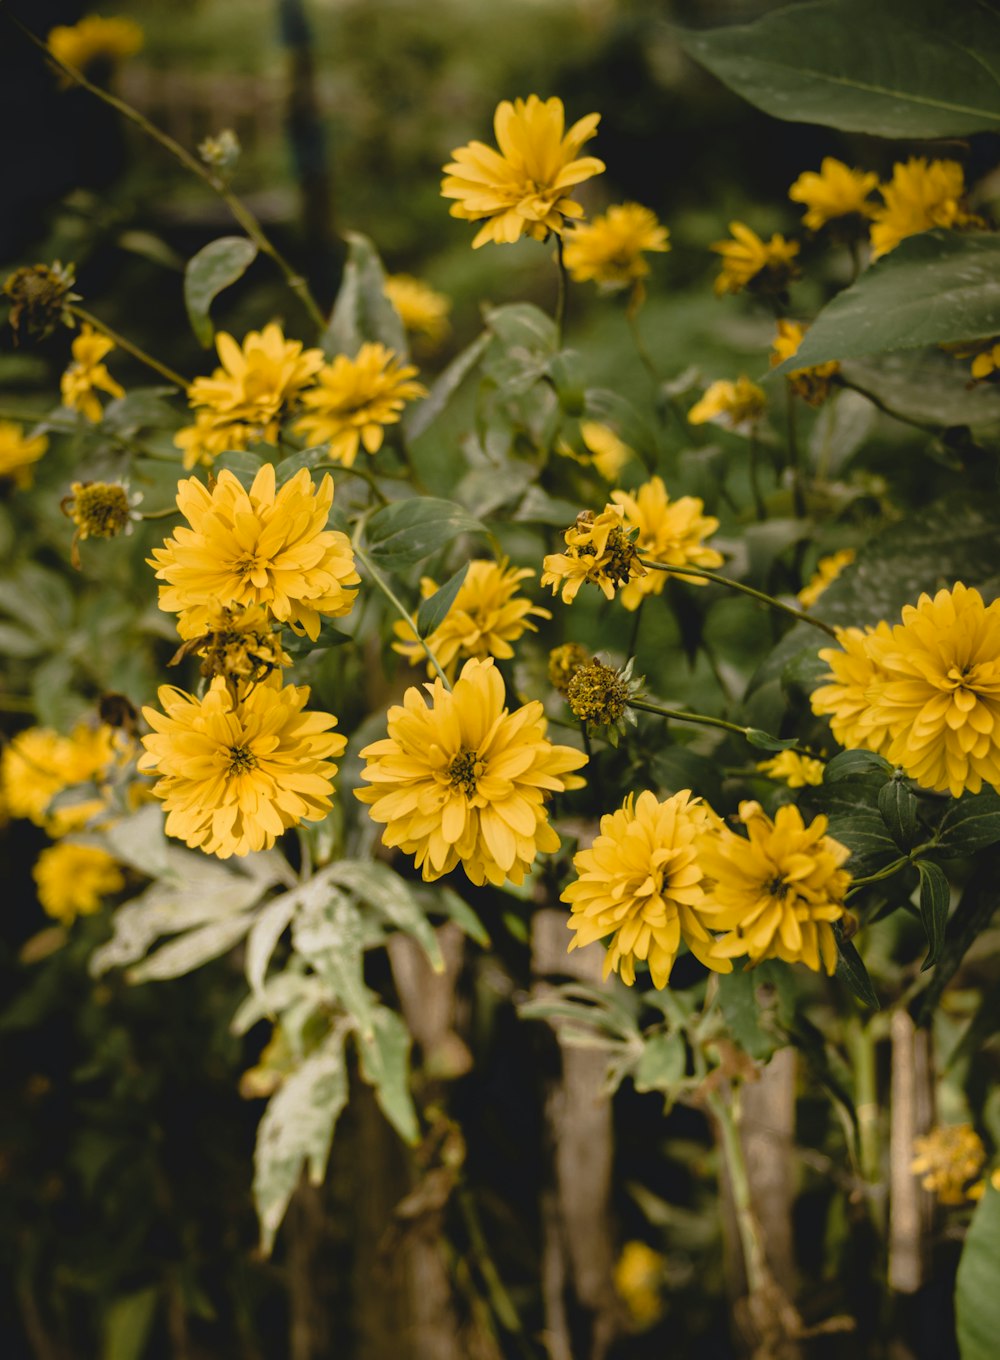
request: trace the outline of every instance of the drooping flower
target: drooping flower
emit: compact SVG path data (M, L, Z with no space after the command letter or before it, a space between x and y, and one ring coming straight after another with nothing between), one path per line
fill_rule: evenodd
M792 750L784 750L767 760L757 763L756 769L772 778L784 782L790 789L821 785L823 781L824 762L818 759L802 755Z
M572 279L578 282L594 281L602 289L612 291L637 285L650 273L650 265L644 257L647 252L669 252L669 234L651 210L636 203L628 202L609 207L605 214L595 217L591 222L574 225L565 235L563 259Z
M621 490L611 491L612 501L622 508L626 530L638 530L634 543L640 555L653 561L680 567L687 565L712 569L722 565L724 557L716 550L704 545L703 540L719 528L719 520L703 514L703 502L698 498L687 496L671 501L662 478L655 476L632 493ZM667 573L651 570L645 576L630 580L620 591L621 603L630 611L637 609L646 595L663 593L668 577ZM687 577L686 582L698 585L707 583L696 577Z
M558 439L555 446L556 452L585 466L592 466L608 482L615 481L624 467L635 454L609 426L597 421L584 419L579 422L580 437L586 452L580 452L564 439Z
M592 511L582 511L564 534L566 549L564 553L547 555L543 561L542 586L551 585L554 594L559 593L566 604L572 603L583 583L588 581L600 588L607 599L613 599L616 591L633 579L647 575L639 560L635 545L624 523L624 512L619 505L607 504L604 511L595 517Z
M415 686L407 689L402 705L389 708L387 737L366 747L360 754L368 762L361 775L371 786L355 791L375 822L384 824L383 843L412 856L426 881L433 881L460 865L473 884L521 883L539 853L557 850L560 842L548 819L546 800L554 793L582 786L584 780L570 773L587 763L581 751L548 742L542 705L535 700L512 711L505 706L505 685L492 659L467 661L451 692L439 679L424 686L431 702Z
M204 425L228 431L234 425L248 427L252 437L272 441L276 438L280 419L312 381L323 365L324 357L320 349L306 349L300 341L286 340L280 326L272 322L261 330L248 332L240 346L228 333L218 332L216 346L221 364L210 377L197 377L188 389L189 404L198 414L199 423L203 411L209 416ZM207 447L203 441L198 460L203 459ZM187 456L184 464L193 465L193 460Z
M166 833L221 859L271 847L281 832L304 821L320 820L332 807L334 760L344 752L347 738L331 730L338 722L331 714L303 711L311 692L307 686L281 686L277 676L252 688L244 697L236 701L224 678L216 677L201 700L172 686L162 686L157 693L164 712L148 707L142 711L153 732L142 739L147 752L139 759L139 771L160 776L152 790L165 803Z
M714 291L719 296L729 293L737 293L750 286L781 292L798 271L794 262L799 252L799 243L787 241L781 234L774 234L767 243L746 225L737 220L728 224L732 239L713 243L710 248L722 256L722 268L714 283Z
M641 1329L652 1326L663 1314L664 1306L661 1294L665 1277L666 1261L663 1255L640 1240L630 1240L624 1244L614 1267L613 1278L616 1293L625 1305L634 1325Z
M814 574L798 593L797 599L804 608L808 608L815 604L825 591L856 558L856 551L851 548L845 548L819 559Z
M889 742L888 724L876 719L873 704L889 677L884 667L875 660L869 645L872 637L891 638L891 629L885 621L874 627L837 629L837 639L840 649L828 648L820 650L819 655L832 669L824 678L828 683L813 691L809 699L814 713L828 718L834 738L846 749L868 749L884 755Z
M295 429L316 445L329 444L329 459L353 467L360 445L371 455L382 447L385 426L397 423L407 402L426 395L426 388L415 380L418 369L402 362L392 350L379 343L364 343L354 359L341 354L319 370L316 385L303 394L303 405L309 410L296 422Z
M384 292L398 314L406 330L412 334L425 336L428 341L437 344L447 335L449 328L450 299L421 280L405 273L386 277L384 284Z
M48 48L56 59L84 73L98 63L115 64L135 54L143 47L144 36L142 28L131 19L122 17L103 18L97 15L88 15L72 26L60 25L50 30L47 37Z
M510 659L515 654L512 645L528 630L537 631L536 618L551 619L551 613L518 592L520 583L535 576L535 571L529 568L512 568L505 558L498 562L487 560L472 561L453 603L444 619L428 636L427 643L450 678L459 661L471 658ZM416 665L427 658L424 648L409 625L400 621L393 626L399 640L392 647ZM438 585L431 577L421 579L421 595L427 599L437 591ZM428 675L433 676L435 668L428 662Z
M766 395L762 389L742 374L735 383L728 380L719 380L711 384L702 397L689 411L687 417L689 423L696 425L709 422L724 424L736 431L745 431L762 415L766 407Z
M8 479L20 489L27 489L33 484L34 466L47 450L49 441L44 434L28 437L24 436L23 427L19 422L0 420L0 479Z
M121 890L125 885L125 878L115 858L100 847L64 841L42 850L32 870L36 884L39 903L47 914L68 927L79 915L90 915L97 912L105 898Z
M81 722L68 737L49 728L31 727L20 732L5 744L0 762L0 780L10 816L29 819L54 837L79 829L105 808L104 797L85 794L81 800L61 801L57 808L49 808L56 796L78 785L100 784L118 757L113 729L106 725L93 728Z
M870 234L873 260L891 251L905 238L937 227L950 228L973 224L979 220L967 211L962 201L965 191L963 170L958 162L950 160L928 160L924 157L912 157L904 163L895 163L891 181L879 187L885 205L875 207Z
M178 617L178 631L184 643L170 664L193 652L202 658L201 672L205 677L224 676L234 681L243 680L255 682L265 678L274 671L292 664L292 660L282 648L280 634L274 631L272 615L264 605L226 606L211 603L204 606L185 610Z
M604 976L617 971L626 985L634 984L636 961L647 960L654 987L666 987L683 938L693 954L714 972L732 972L730 959L716 953L713 934L715 912L698 854L699 839L714 823L714 814L686 789L661 802L649 791L627 796L621 808L601 818L600 832L590 848L579 851L573 858L577 876L560 895L572 907L568 927L576 932L569 949L585 946L611 936L604 964Z
M69 409L80 411L87 420L97 424L103 417L103 408L95 392L102 391L118 399L125 395L124 389L110 374L103 361L115 348L114 342L85 322L71 346L73 360L61 376L60 387L62 404Z
M830 221L856 214L861 217L870 217L875 209L868 197L879 183L877 173L852 169L833 157L823 157L820 172L806 171L801 174L788 191L788 198L805 206L803 224L811 230L818 231Z
M453 160L444 167L446 178L442 181L441 195L456 200L449 209L451 216L483 224L472 242L475 249L492 240L498 244L515 242L524 234L541 241L551 232L562 233L566 218L581 218L583 210L566 191L604 171L604 163L593 156L579 157L579 152L595 133L601 115L589 113L566 132L563 102L555 96L544 101L532 93L527 100L501 101L494 114L494 130L499 152L476 140L452 152Z
M720 955L734 957L747 954L754 963L770 958L805 963L810 969L834 974L837 960L837 946L832 924L844 915L844 898L852 879L842 866L850 856L850 849L826 834L828 818L818 815L807 828L798 807L790 804L778 807L773 823L757 802L747 801L740 804L740 817L749 831L747 839L719 823L700 839L698 850L702 870L713 882L710 896L717 911L716 924L730 932L715 945Z
M974 1182L986 1161L986 1152L981 1138L969 1123L953 1125L937 1125L925 1135L916 1137L913 1142L914 1157L909 1167L913 1173L920 1176L922 1187L935 1195L942 1205L959 1205L977 1197Z
M302 469L276 491L274 465L263 464L248 492L233 474L224 469L211 492L194 477L178 483L177 505L191 527L180 527L149 560L161 582L159 602L162 609L171 613L206 606L266 605L274 617L315 640L319 634L321 616L340 617L351 611L359 581L349 540L343 532L326 528L335 488L328 474L317 489L307 469Z
M15 344L22 330L31 340L45 340L60 324L72 328L75 324L70 305L81 300L81 296L72 290L75 284L74 265L53 261L51 265L41 264L21 267L12 272L4 281L3 294L11 300L8 319L15 336Z
M787 374L787 380L794 390L812 405L820 405L829 394L834 376L839 372L840 366L837 361L831 361L820 365L793 370ZM791 358L798 352L805 334L805 329L800 323L780 318L777 323L777 334L772 344L771 367L775 367Z
M592 659L590 652L580 644L571 642L556 647L549 652L547 676L554 689L561 694L566 695L569 684L578 670L589 663Z

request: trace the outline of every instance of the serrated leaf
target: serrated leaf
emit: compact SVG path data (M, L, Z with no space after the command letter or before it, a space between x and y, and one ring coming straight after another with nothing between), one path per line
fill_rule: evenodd
M494 338L490 331L484 331L452 360L431 386L427 397L418 403L408 406L402 422L406 438L412 441L420 437L446 408L451 398L467 377L477 366Z
M898 847L906 852L915 844L918 831L917 809L918 805L917 799L906 781L895 776L880 788L878 796L878 808L885 824Z
M845 939L839 922L834 922L833 926L837 941L838 955L837 974L843 977L852 992L864 1005L876 1010L880 1009L880 1004L864 964L852 941Z
M1000 1334L1000 1292L997 1288L997 1281L1000 1276L1000 1192L991 1185L988 1178L985 1192L975 1211L964 1243L956 1277L955 1306L958 1341L961 1360L994 1360L997 1353L997 1339Z
M189 320L196 337L204 348L211 347L214 331L210 316L210 307L217 295L240 279L257 255L257 246L246 237L226 236L209 243L195 254L187 263L184 276L184 298Z
M938 865L930 861L921 859L916 862L920 877L920 914L928 944L928 953L922 966L922 971L932 966L938 959L944 942L950 901L950 888L946 876Z
M389 1121L405 1141L412 1146L418 1142L420 1134L418 1119L409 1087L409 1059L411 1037L402 1017L385 1007L377 1006L373 1013L373 1034L369 1040L359 1036L357 1043L361 1075L368 1084L374 1087L377 1102Z
M380 342L404 359L408 359L408 347L402 320L384 293L385 272L376 248L369 238L358 232L347 232L348 252L341 283L330 319L320 341L321 348L329 358L343 353L353 358L366 341Z
M685 1075L687 1063L686 1045L680 1033L665 1033L661 1032L648 1039L644 1040L642 1054L632 1073L633 1084L638 1092L642 1093L657 1090L669 1095L677 1084Z
M363 951L364 933L358 909L345 894L326 881L320 890L302 903L293 923L293 944L296 951L308 962L329 988L332 995L356 1021L365 1039L372 1033L373 997L365 985L363 975Z
M443 622L453 604L465 580L470 564L466 562L461 568L430 596L422 600L417 613L417 632L419 637L426 638Z
M678 36L688 53L739 94L774 117L894 138L952 137L1000 127L1000 30L994 10L973 0L882 0L875 6L864 0L814 0L773 10L750 23L699 32L681 31Z
M963 856L972 854L1000 841L1000 796L990 791L975 795L966 795L959 801L950 804L940 824L937 851L944 856Z
M391 570L403 569L415 564L435 551L444 547L461 534L473 532L486 532L485 526L456 502L430 497L416 497L384 506L367 521L365 532L367 550L379 565Z
M346 1103L348 1092L342 1030L333 1030L320 1048L306 1057L299 1069L288 1077L269 1102L260 1123L255 1147L253 1192L260 1228L260 1248L263 1255L269 1257L279 1227L305 1165L313 1184L320 1184L324 1177L336 1122Z

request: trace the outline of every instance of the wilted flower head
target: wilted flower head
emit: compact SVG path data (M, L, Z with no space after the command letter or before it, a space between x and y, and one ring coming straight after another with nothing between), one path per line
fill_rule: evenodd
M439 343L448 332L451 301L446 295L435 290L424 282L409 274L388 275L384 283L384 293L395 309L406 330L411 333L424 336L432 343Z
M875 209L868 197L878 184L877 173L851 169L842 162L832 157L822 159L820 172L807 171L802 173L789 189L788 198L805 206L803 224L811 230L818 231L828 222L854 214L860 217L870 217Z
M661 478L655 476L632 492L612 491L612 501L623 509L626 530L637 531L634 545L641 556L668 565L681 567L687 565L711 569L722 565L724 559L718 551L704 545L703 540L719 528L719 520L703 514L703 503L699 498L686 496L672 502ZM663 593L669 573L650 571L645 576L631 580L621 589L620 598L626 609L636 610L646 595ZM689 584L706 584L697 577L686 578Z
M113 856L100 847L63 841L58 844L42 850L32 870L40 905L47 914L68 926L80 915L90 915L97 912L105 898L121 890L125 885L125 877Z
M595 658L577 669L567 685L566 700L573 715L591 728L603 728L623 730L623 720L629 712L629 703L632 693L631 674L632 660L624 670L607 665Z
M589 663L592 658L588 650L580 644L571 642L553 648L549 654L547 672L548 678L554 689L565 696L570 682L578 670Z
M912 157L904 163L895 163L891 181L879 187L885 205L874 208L871 230L872 259L877 259L892 250L905 238L937 227L950 228L976 223L978 219L967 211L962 202L965 190L963 170L958 162L950 160L928 160L923 157Z
M72 291L75 281L73 265L64 266L56 260L52 265L41 264L19 268L6 278L3 292L11 301L9 320L17 341L22 327L30 339L43 340L60 325L72 326L74 320L68 306L81 298Z
M0 420L0 480L7 479L13 482L18 488L25 489L32 485L35 465L48 449L48 439L44 434L28 437L24 436L23 427L19 422Z
M722 256L722 268L714 283L715 294L737 293L750 286L778 293L783 292L789 282L798 272L794 261L799 252L799 243L786 241L782 235L774 234L766 243L750 228L737 220L728 224L732 239L713 243L710 248Z
M593 281L607 291L638 285L650 273L650 266L644 257L646 253L670 251L669 234L650 209L631 202L613 206L590 222L575 225L566 233L563 258L570 275L577 282Z
M817 366L793 370L787 374L787 380L795 391L812 405L820 405L829 394L833 377L839 372L840 366L838 362L832 361ZM771 366L775 367L793 357L800 347L806 330L800 323L780 318L777 323L777 335L772 343Z
M232 681L247 681L254 683L265 678L274 671L293 663L282 647L280 633L275 631L271 614L264 605L222 606L213 602L201 607L184 610L178 617L178 631L184 643L170 663L175 664L191 652L202 658L201 673L206 677L222 676Z
M737 431L742 431L750 427L763 413L766 408L766 395L762 389L742 374L735 383L728 380L719 380L711 384L702 397L689 411L687 417L689 423L698 424L710 422L724 424Z
M605 170L602 160L578 155L583 146L595 133L601 115L589 114L564 132L565 111L562 101L555 97L544 101L534 94L526 100L502 101L494 114L494 129L499 152L476 140L452 152L453 160L444 167L442 196L456 200L449 209L452 216L483 224L472 242L475 249L488 242L514 243L523 233L541 241L551 232L562 233L566 218L582 217L582 207L568 196L568 190Z
M330 460L352 467L361 446L371 455L382 447L385 426L397 423L407 402L426 395L426 388L415 380L418 368L404 363L394 351L379 343L364 343L353 360L342 354L319 370L316 385L303 394L303 404L309 411L295 424L295 430L315 444L328 444Z
M818 559L814 575L798 593L797 599L804 608L808 608L815 604L825 591L856 558L856 551L851 548L846 548Z
M92 423L98 423L103 418L103 408L95 392L102 391L118 399L125 395L124 389L110 374L103 361L115 348L114 342L85 322L71 346L73 360L61 376L60 387L63 405L69 409L79 411Z
M582 584L588 581L598 586L609 600L614 598L615 591L636 577L645 576L646 570L639 561L635 545L624 524L623 512L619 506L610 503L596 518L591 510L581 512L572 526L564 534L566 549L564 553L547 555L544 559L541 586L551 585L554 594L560 593L564 603L572 603Z

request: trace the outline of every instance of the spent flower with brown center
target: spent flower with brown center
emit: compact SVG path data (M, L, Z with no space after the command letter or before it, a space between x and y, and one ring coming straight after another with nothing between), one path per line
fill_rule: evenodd
M625 526L623 509L616 504L607 504L603 512L596 516L592 511L582 511L564 534L566 547L563 553L546 555L543 562L543 573L540 584L552 586L553 594L560 593L564 603L572 603L584 581L598 586L607 599L613 599L616 591L635 578L645 576L647 569L641 565L634 541L634 530L631 534Z

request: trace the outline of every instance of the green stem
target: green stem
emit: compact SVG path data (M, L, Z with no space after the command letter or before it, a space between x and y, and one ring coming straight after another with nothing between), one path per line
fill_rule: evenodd
M660 378L639 328L637 315L630 305L626 310L627 321L638 356L654 384L659 388Z
M791 478L794 511L797 518L804 518L807 513L797 435L797 419L796 394L791 383L786 380L786 401L788 464Z
M636 651L643 611L643 606L647 597L643 595L634 613L633 623L627 650L627 656L634 656Z
M141 521L152 521L170 518L181 514L182 513L176 505L156 511L151 511L143 512L140 516Z
M594 791L599 808L604 806L604 798L603 787L599 769L594 760L592 746L588 729L588 725L585 720L581 720L579 725L585 754L587 758L587 771L592 775Z
M874 1037L870 1028L859 1019L855 1019L849 1028L848 1036L855 1078L855 1104L858 1128L859 1165L863 1177L871 1186L880 1180L880 1160L878 1130L879 1108L878 1104Z
M629 698L629 707L660 716L669 720L685 722L719 729L739 735L748 740L755 729L742 726L714 716L672 709L641 699ZM796 746L785 748L797 754L813 759L824 759L819 754L805 747Z
M940 434L944 425L924 422L903 413L889 406L880 398L876 394L852 381L847 380L842 373L836 376L833 381L843 388L857 393L869 401L879 410L893 419L925 432L933 434Z
M759 481L759 447L755 429L751 428L748 441L749 449L748 468L756 516L759 521L763 521L767 518L767 514Z
M837 631L830 625L808 613L786 604L776 598L747 585L705 569L691 566L676 566L656 562L640 557L639 562L647 568L681 576L693 576L719 584L747 595L756 600L801 622L805 622L822 631L839 643Z
M456 1198L468 1235L471 1248L495 1315L506 1331L520 1339L523 1353L530 1354L525 1346L523 1325L516 1308L501 1278L489 1250L471 1191L463 1186L458 1191Z
M374 476L365 469L353 466L348 467L340 463L319 463L314 466L313 471L320 471L343 472L354 476L366 482L382 506L389 505L389 500L378 485Z
M746 1272L749 1294L754 1295L766 1290L769 1284L770 1276L756 1218L753 1211L749 1180L736 1116L733 1107L714 1090L706 1094L706 1103L715 1116L721 1135L722 1149L727 1168Z
M562 235L556 233L556 253L558 272L557 297L554 318L557 334L557 344L561 347L563 340L563 335L568 289L568 279L564 259Z
M234 217L260 251L269 257L282 273L288 286L300 300L316 326L321 329L326 325L326 319L304 279L281 254L269 239L255 216L217 175L213 173L173 138L147 119L144 115L121 99L88 80L83 73L61 61L51 53L46 43L13 15L5 11L7 18L27 40L44 54L49 63L78 85L115 110L160 145L181 164L221 197Z
M893 876L909 863L914 852L911 852L911 856L900 857L881 870L868 876L852 879L851 887L845 896L845 902L860 888Z
M451 689L451 683L427 640L419 634L416 621L368 556L360 546L358 540L364 521L359 524L352 547L356 558L363 566L375 585L386 597L394 607L401 618L412 630L414 635L420 643L430 663L447 689Z
M68 309L74 317L88 324L114 342L116 346L162 377L183 392L187 392L189 384L185 378L149 354L114 330L106 323L85 309L71 304Z

